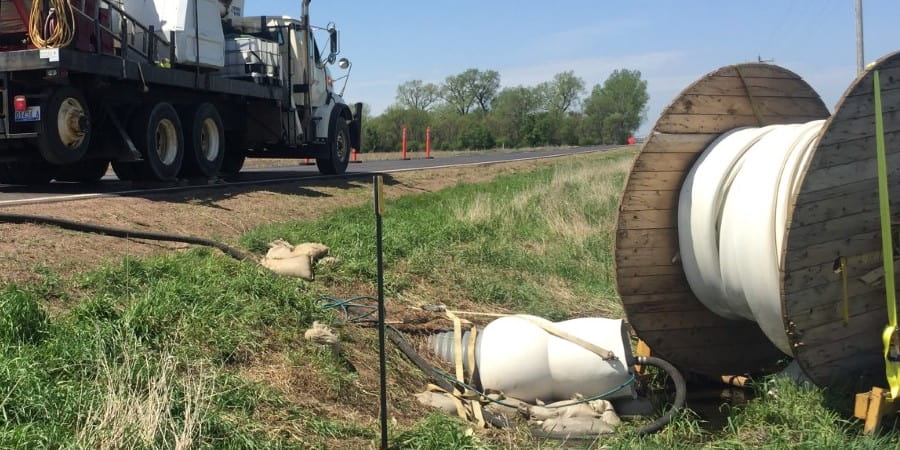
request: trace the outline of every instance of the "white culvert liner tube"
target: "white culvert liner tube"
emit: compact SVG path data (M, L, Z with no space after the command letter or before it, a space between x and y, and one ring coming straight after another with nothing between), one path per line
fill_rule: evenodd
M486 389L501 391L507 396L531 402L537 399L547 402L570 399L577 393L587 397L607 392L627 383L631 376L629 369L632 358L622 321L602 318L584 318L569 320L551 324L557 329L613 352L617 358L605 360L596 354L576 344L551 335L529 320L513 316L496 319L487 325L481 333L476 350L476 362L482 387ZM634 396L633 386L629 385L611 394L607 398L622 398ZM532 317L531 319L552 323L540 318Z
M741 128L725 133L710 144L690 170L681 189L678 206L678 231L680 255L688 283L699 300L714 313L729 319L746 319L756 322L772 343L788 356L792 354L785 331L781 301L779 270L783 260L784 239L790 217L789 203L799 189L804 170L819 140L824 121L818 120L803 124L775 125L758 128Z

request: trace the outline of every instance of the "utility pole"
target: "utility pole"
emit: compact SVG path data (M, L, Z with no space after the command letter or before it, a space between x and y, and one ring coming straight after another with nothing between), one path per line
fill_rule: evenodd
M862 0L856 0L855 4L856 16L856 36L857 58L857 63L858 73L861 73L864 69L865 64L864 61L864 49L863 26L863 4Z

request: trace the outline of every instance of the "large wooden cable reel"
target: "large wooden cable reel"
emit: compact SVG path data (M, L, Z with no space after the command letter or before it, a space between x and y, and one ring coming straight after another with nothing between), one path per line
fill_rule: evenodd
M679 260L677 217L679 191L685 177L699 155L718 135L738 127L801 123L827 118L820 140L803 174L801 187L791 203L780 275L783 322L795 360L816 384L823 385L852 374L865 374L868 381L880 382L885 378L880 333L887 321L884 290L882 283L860 280L882 266L874 134L873 70L880 70L892 211L900 204L900 72L900 52L878 60L854 80L838 104L831 116L817 92L796 74L777 65L750 63L722 67L691 84L665 109L636 158L620 203L615 249L617 284L627 317L639 336L660 356L689 371L711 375L770 372L788 357L771 344L755 322L725 319L709 311L691 292ZM843 260L847 277L839 269Z

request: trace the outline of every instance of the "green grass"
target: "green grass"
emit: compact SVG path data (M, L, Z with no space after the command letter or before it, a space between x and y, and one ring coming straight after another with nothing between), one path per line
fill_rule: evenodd
M340 210L319 220L274 224L251 231L240 242L261 255L271 240L318 241L328 244L343 263L320 269L315 284L277 277L254 265L237 263L213 251L198 249L123 262L64 280L46 269L38 269L39 280L25 285L9 284L0 290L0 448L308 448L351 447L378 442L373 409L353 406L374 404L375 385L351 367L373 363L375 340L371 330L340 329L349 357L304 341L301 333L315 320L332 321L331 314L320 309L314 299L324 293L371 293L375 274L373 213L368 205ZM557 161L548 168L391 200L384 223L389 300L396 303L439 303L539 314L556 320L581 315L620 316L611 254L618 197L632 153L623 151ZM562 443L531 438L522 430L472 436L456 418L431 413L416 424L392 424L392 447L401 449L486 448L595 448L600 444L615 448L900 448L899 434L890 430L875 438L861 436L861 424L847 418L848 395L772 379L759 386L756 399L725 411L729 419L724 429L709 429L689 410L656 436L640 437L624 434L602 438L596 443ZM392 350L388 373L407 384L391 386L395 412L409 404L412 386L424 387L424 381ZM287 388L269 373L252 371L274 366L286 371ZM273 364L261 360L264 355L280 355ZM304 407L313 397L322 408Z

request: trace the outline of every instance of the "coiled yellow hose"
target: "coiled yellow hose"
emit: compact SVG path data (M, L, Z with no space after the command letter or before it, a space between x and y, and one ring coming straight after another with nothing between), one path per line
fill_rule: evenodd
M50 10L45 18L41 0L33 0L31 7L28 28L28 34L31 41L37 48L60 48L68 46L74 38L75 32L75 12L68 0L49 0ZM51 23L51 18L55 18L55 23Z

